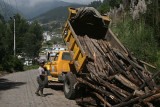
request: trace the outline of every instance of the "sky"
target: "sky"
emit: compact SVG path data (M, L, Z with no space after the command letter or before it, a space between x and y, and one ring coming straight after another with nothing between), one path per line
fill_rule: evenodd
M15 1L18 3L16 4L23 4L24 2L25 1L25 3L27 3L29 5L33 5L33 6L39 2L52 1L61 1L59 0L4 0L4 1L9 2L9 1L12 2L13 5L15 5ZM88 4L92 2L92 1L96 1L94 0L61 0L62 1L73 3L84 4Z

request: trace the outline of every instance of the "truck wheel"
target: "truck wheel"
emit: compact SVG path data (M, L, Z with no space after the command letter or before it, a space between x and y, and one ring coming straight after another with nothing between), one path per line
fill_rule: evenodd
M65 97L69 99L75 99L75 90L74 85L76 81L76 79L72 72L68 72L66 75L64 82L64 87L63 85L64 93Z

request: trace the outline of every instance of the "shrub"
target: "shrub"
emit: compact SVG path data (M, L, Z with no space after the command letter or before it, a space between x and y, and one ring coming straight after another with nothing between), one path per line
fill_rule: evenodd
M14 59L14 70L19 71L23 71L23 64L21 60L16 57L12 58Z
M112 31L117 35L120 40L129 50L133 52L134 56L138 58L139 59L143 60L157 66L158 60L158 45L154 35L155 35L154 28L146 24L144 18L143 20L143 16L141 19L135 21L134 19L133 21L131 17L127 17L124 21L125 22L119 22L116 27L112 27Z
M6 55L3 61L2 66L3 70L5 70L9 72L16 71L22 71L23 69L23 63L20 61L22 60L20 60L16 57L9 55L8 56Z

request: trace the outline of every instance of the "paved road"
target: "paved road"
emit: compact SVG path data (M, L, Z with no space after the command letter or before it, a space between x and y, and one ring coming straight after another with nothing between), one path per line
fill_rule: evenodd
M54 86L53 84L52 88L45 88L44 90L44 94L46 94L46 97L43 97L37 96L34 94L37 86L36 77L36 70L29 70L31 71L20 72L7 75L3 77L0 77L0 107L78 107L78 106L74 100L69 100L65 98L62 89L63 91L63 87L62 85L58 86Z

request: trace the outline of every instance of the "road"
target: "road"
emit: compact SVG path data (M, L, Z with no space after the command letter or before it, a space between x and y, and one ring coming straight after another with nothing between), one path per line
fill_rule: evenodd
M52 88L45 88L44 90L44 94L47 96L45 97L36 96L35 93L36 88L38 85L36 81L36 77L37 71L35 70L30 70L28 71L21 72L9 74L3 77L0 77L0 107L39 107L78 107L78 106L74 100L70 100L66 99L63 93L63 86L61 85L57 86L53 85Z

